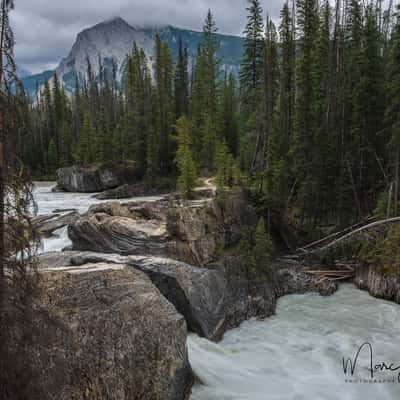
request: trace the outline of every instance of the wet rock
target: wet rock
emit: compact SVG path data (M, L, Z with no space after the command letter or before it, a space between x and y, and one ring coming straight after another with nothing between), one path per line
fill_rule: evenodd
M48 379L52 384L48 386L51 397L62 399L86 399L90 400L110 398L118 400L183 400L188 398L193 379L188 360L186 344L186 324L183 318L142 272L121 264L98 263L77 266L42 270L42 297L40 303L49 313L55 327L51 341L41 353L36 356Z
M121 217L125 217L129 218L132 216L128 208L120 203L116 201L112 202L109 202L91 205L87 213L88 215L95 214L106 214L110 216Z
M72 242L72 250L93 251L108 253L155 255L167 255L169 251L168 236L164 224L152 221L137 221L131 218L115 216L111 216L103 213L97 213L79 218L76 222L68 227L68 235Z
M248 193L243 190L239 190L227 197L223 203L216 200L206 202L187 202L168 204L168 200L164 199L159 201L139 204L131 203L121 205L109 203L92 206L87 214L70 226L68 231L73 250L106 252L106 253L135 254L165 256L195 265L202 266L214 261L220 251L237 243L240 239L244 231L254 228L257 223L257 215L253 207L249 206Z
M166 194L175 189L175 185L171 184L171 182L159 182L154 184L149 182L140 182L135 184L126 184L118 187L114 189L107 190L95 196L96 198L101 200L118 199L125 199L133 197L148 196L154 196Z
M250 203L247 190L241 189L228 194L224 201L215 199L210 202L194 203L184 203L176 207L169 209L167 221L167 229L173 240L175 245L175 253L183 260L192 264L201 265L205 265L215 260L217 253L236 244L241 239L244 232L255 227L258 221L257 213Z
M400 277L398 276L386 274L381 270L373 266L363 266L361 265L356 268L356 275L354 281L355 285L361 289L368 291L372 296L395 302L400 304Z
M61 255L54 253L42 254L39 259L43 268L54 264L54 269L73 265L82 266L95 263L111 263L128 265L145 273L165 297L176 307L177 311L185 317L189 330L211 340L219 340L228 329L237 326L243 321L253 317L264 318L273 314L276 302L274 279L269 273L264 273L254 276L249 271L245 261L237 257L226 257L222 262L202 268L167 258L138 256L124 256L113 254L104 254L89 252L66 252Z
M85 167L75 166L63 168L57 170L57 185L56 190L61 190L71 192L76 192L93 193L117 187L140 177L140 173L137 168L135 162L127 162L122 164L98 164Z
M41 234L44 236L52 236L53 232L63 227L71 224L75 222L79 219L79 213L75 211L70 212L64 215L53 214L46 216L42 216L36 217L33 221L39 232Z

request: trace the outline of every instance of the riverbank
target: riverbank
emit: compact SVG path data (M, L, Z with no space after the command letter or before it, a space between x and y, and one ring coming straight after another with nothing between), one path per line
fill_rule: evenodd
M67 197L78 198L74 203L81 216L68 227L63 227L64 243L70 247L70 251L44 254L40 258L43 268L55 275L56 286L61 290L63 280L72 274L77 274L85 279L87 290L95 290L95 283L105 271L112 277L116 268L136 271L146 277L161 298L167 299L178 315L184 318L185 330L214 341L222 339L221 347L233 328L242 329L244 321L254 318L264 318L274 315L277 301L279 306L282 296L295 293L319 292L325 295L332 294L336 289L336 284L320 284L317 279L306 273L307 266L287 259L270 260L264 271L252 270L241 257L229 255L221 256L221 248L232 248L240 239L245 228L257 224L256 213L243 195L222 205L210 198L183 203L176 202L171 210L171 199L155 198L128 199L121 202L99 201L86 194L54 193L47 185L46 189L36 190L40 213L44 210L52 212L68 205ZM104 288L104 293L94 299L94 308L96 302L109 297L108 289ZM189 387L192 374L186 374L186 383L182 383L182 389ZM68 296L81 296L80 292L71 286ZM154 374L149 365L143 364L144 374ZM107 248L109 254L104 254L104 243L111 243L114 248ZM202 373L193 362L194 373L201 378ZM203 390L196 386L193 399ZM107 335L115 335L112 327ZM215 385L204 379L206 385ZM59 295L61 299L65 294L61 291ZM264 375L264 379L268 379L269 373ZM53 196L60 196L55 202ZM119 277L115 283L120 286ZM67 236L69 230L72 241ZM189 351L192 342L189 338ZM259 397L247 397L252 400ZM108 308L111 304L106 302Z

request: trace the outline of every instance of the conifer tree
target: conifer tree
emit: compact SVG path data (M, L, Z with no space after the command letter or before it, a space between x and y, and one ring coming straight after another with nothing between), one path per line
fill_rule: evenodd
M171 52L167 44L162 42L158 33L155 39L155 55L154 72L155 80L156 116L156 133L159 139L154 141L153 147L158 145L159 149L152 149L159 153L158 157L160 164L159 170L167 175L171 170L173 157L171 149L171 134L174 116L173 105L173 89L172 85L173 79L173 62Z
M225 76L222 89L220 112L221 114L219 120L222 139L227 143L230 153L234 156L236 156L238 152L239 131L238 122L238 103L236 83L236 79L232 72L227 76Z
M290 140L293 133L293 124L295 93L295 52L294 47L293 16L290 11L288 2L285 2L281 12L281 21L279 29L281 42L281 55L279 65L279 93L276 108L276 112L273 118L273 127L268 144L269 148L269 154L264 192L265 194L265 204L272 216L280 219L285 214L287 206L287 201L290 189L291 173L291 160L289 156L289 152Z
M248 22L244 31L245 38L244 43L244 53L240 70L240 84L242 107L246 115L250 116L254 111L259 103L261 95L260 91L263 71L263 61L264 41L263 37L264 31L264 25L262 15L262 9L259 0L247 0L248 4L247 10L248 14L247 18Z
M385 124L390 136L390 145L392 165L391 170L391 175L394 183L393 198L393 214L397 215L398 211L400 176L400 6L397 5L396 20L391 37L386 81L387 105L385 112Z
M199 45L198 49L193 72L192 71L193 76L192 91L190 99L190 116L192 123L192 141L195 158L197 163L201 163L202 148L203 142L203 136L206 112L208 105L207 89L205 84L206 68L206 58L203 49Z
M360 165L362 166L360 173L359 179L362 196L364 198L375 182L382 178L382 173L379 164L383 162L385 149L384 141L379 140L382 125L384 109L383 93L384 83L382 49L382 44L377 15L374 6L371 4L366 7L364 28L362 42L361 67L361 111L362 117L361 126L362 130L360 147L361 153ZM367 203L364 208L368 208Z
M47 155L47 164L52 172L54 172L58 165L58 156L56 143L56 139L54 137L50 140Z
M213 16L210 9L208 10L205 22L203 28L204 41L203 48L203 52L205 60L205 67L204 74L206 95L208 100L206 113L207 113L213 122L214 122L217 110L217 82L219 71L219 61L217 57L217 51L219 47L219 43L216 35L218 30Z
M258 223L256 229L254 233L254 240L255 244L254 245L253 252L257 266L262 268L267 266L266 264L273 252L273 244L271 238L269 234L266 230L264 220L261 218Z
M315 178L313 174L314 141L313 128L313 110L312 106L313 96L312 67L315 59L315 49L319 23L318 16L317 0L297 0L297 22L299 35L298 40L298 54L296 65L296 98L294 122L294 134L292 138L291 149L293 156L293 167L299 184L298 197L298 204L301 210L302 218L309 216L313 212L315 205L313 202L315 189Z
M186 117L184 117L179 118L175 127L178 134L178 147L176 155L176 161L179 173L178 182L178 188L181 195L184 199L191 198L197 179L195 162L192 155L190 133L192 128L190 120Z
M94 131L89 112L85 111L82 124L81 133L77 146L75 157L78 163L83 164L91 163L94 159L93 149Z
M234 160L232 156L229 151L228 146L223 142L219 142L216 146L215 154L216 172L216 182L218 190L223 190L227 186L232 186L234 178Z
M187 115L189 108L189 83L188 60L188 52L187 47L183 48L182 40L180 38L179 43L178 57L175 70L174 81L174 93L175 115L175 120L179 119L183 115Z

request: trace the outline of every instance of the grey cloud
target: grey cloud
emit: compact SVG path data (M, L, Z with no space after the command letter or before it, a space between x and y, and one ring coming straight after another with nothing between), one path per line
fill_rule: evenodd
M246 21L246 0L115 0L111 1L99 0L16 0L16 8L11 17L16 39L16 58L21 67L29 69L33 72L39 72L47 68L55 66L68 53L78 33L82 30L102 21L119 15L132 25L151 25L168 24L189 29L197 30L201 29L206 12L210 8L214 14L220 33L241 35ZM283 0L270 0L267 4L263 4L265 10L274 18L278 17Z

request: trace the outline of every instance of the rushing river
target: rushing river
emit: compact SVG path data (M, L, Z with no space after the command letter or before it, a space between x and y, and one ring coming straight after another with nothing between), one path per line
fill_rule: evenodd
M360 345L367 341L373 345L374 365L383 362L400 365L400 306L392 303L376 299L348 284L342 285L338 292L330 297L322 297L316 294L295 295L285 296L278 301L276 316L262 321L246 321L240 327L227 332L222 342L215 344L192 335L188 339L190 360L195 373L205 385L196 385L191 400L391 400L400 400L400 384L397 379L399 371L395 372L376 373L375 378L379 379L395 377L397 383L346 383L342 365L342 357L353 358ZM370 374L367 368L370 362L370 356L366 346L360 354L359 362L354 377L369 378Z
M262 321L251 320L228 332L220 343L216 344L191 334L188 339L189 357L194 371L203 384L195 384L191 400L393 400L400 400L400 384L397 379L400 369L394 372L375 372L376 383L364 382L369 376L370 353L367 347L362 348L353 379L361 377L362 383L346 383L341 358L353 358L359 347L365 342L370 342L373 350L373 364L384 363L393 369L400 365L400 305L376 299L350 285L342 285L337 294L326 298L313 294L285 296L278 301L276 316ZM52 193L53 183L36 185L34 193L40 214L49 214L58 209L75 209L82 213L92 204L99 202L90 194ZM66 231L64 227L53 237L44 241L42 251L58 251L70 244ZM378 383L381 379L392 380L394 376L395 382ZM157 198L136 198L135 200L149 200Z

